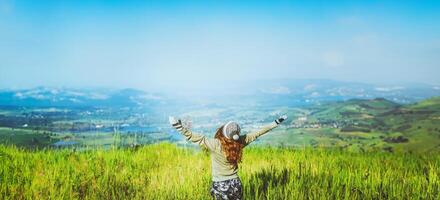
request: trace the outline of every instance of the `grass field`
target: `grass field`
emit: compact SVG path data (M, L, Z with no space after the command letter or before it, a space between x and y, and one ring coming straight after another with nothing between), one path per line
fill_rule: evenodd
M96 149L77 152L70 150L25 150L10 146L0 145L0 196L4 199L209 199L210 175L210 161L207 153L193 149L186 149L166 143L143 146L138 149L118 149L102 150ZM440 155L435 153L431 154L407 154L378 152L366 153L355 153L344 151L319 149L296 149L257 147L249 147L245 151L239 174L244 186L245 199L440 199Z

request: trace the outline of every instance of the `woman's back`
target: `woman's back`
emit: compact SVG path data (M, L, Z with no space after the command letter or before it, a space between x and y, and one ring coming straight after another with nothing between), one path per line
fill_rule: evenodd
M221 148L221 144L219 140L217 139L210 139L214 144L215 148L214 148L210 150L210 154L212 166L212 180L215 181L222 181L238 177L237 174L238 170L238 166L233 164L228 161L226 156L223 152Z

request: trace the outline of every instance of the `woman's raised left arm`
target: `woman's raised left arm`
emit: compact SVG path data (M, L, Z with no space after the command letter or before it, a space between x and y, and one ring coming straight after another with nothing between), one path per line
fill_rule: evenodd
M288 118L286 117L288 116L284 115L275 120L271 123L265 126L259 130L255 132L251 133L245 135L240 138L241 142L245 145L247 145L252 142L256 140L257 138L275 128L282 122L286 119Z

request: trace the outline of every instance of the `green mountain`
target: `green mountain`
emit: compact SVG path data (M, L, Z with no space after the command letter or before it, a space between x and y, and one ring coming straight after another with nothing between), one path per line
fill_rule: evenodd
M400 104L381 98L377 98L369 100L359 99L354 99L346 101L330 103L318 106L312 108L312 116L317 119L326 120L324 119L335 120L360 120L369 119L375 116L389 112L398 109L400 106Z
M329 103L315 106L308 108L308 112L304 112L303 115L293 120L285 136L284 140L280 137L278 141L297 141L292 145L333 146L350 149L358 151L378 150L393 151L416 152L440 151L440 97L435 97L412 104L403 105L381 98L371 99L367 100L363 99L358 99ZM295 138L302 138L299 140L295 140ZM293 134L288 137L287 134Z
M440 111L440 97L434 97L418 102L417 103L408 105L407 107L411 109L421 110L425 109L426 110L431 110Z

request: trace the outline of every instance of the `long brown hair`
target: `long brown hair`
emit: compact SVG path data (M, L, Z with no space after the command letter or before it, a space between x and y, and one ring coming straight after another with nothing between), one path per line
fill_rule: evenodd
M225 154L228 161L229 162L234 165L237 166L240 161L241 163L242 154L242 150L244 146L243 144L238 141L233 140L228 138L224 136L222 132L223 128L223 126L222 126L216 130L215 138L219 140L221 144L222 148L222 150Z

